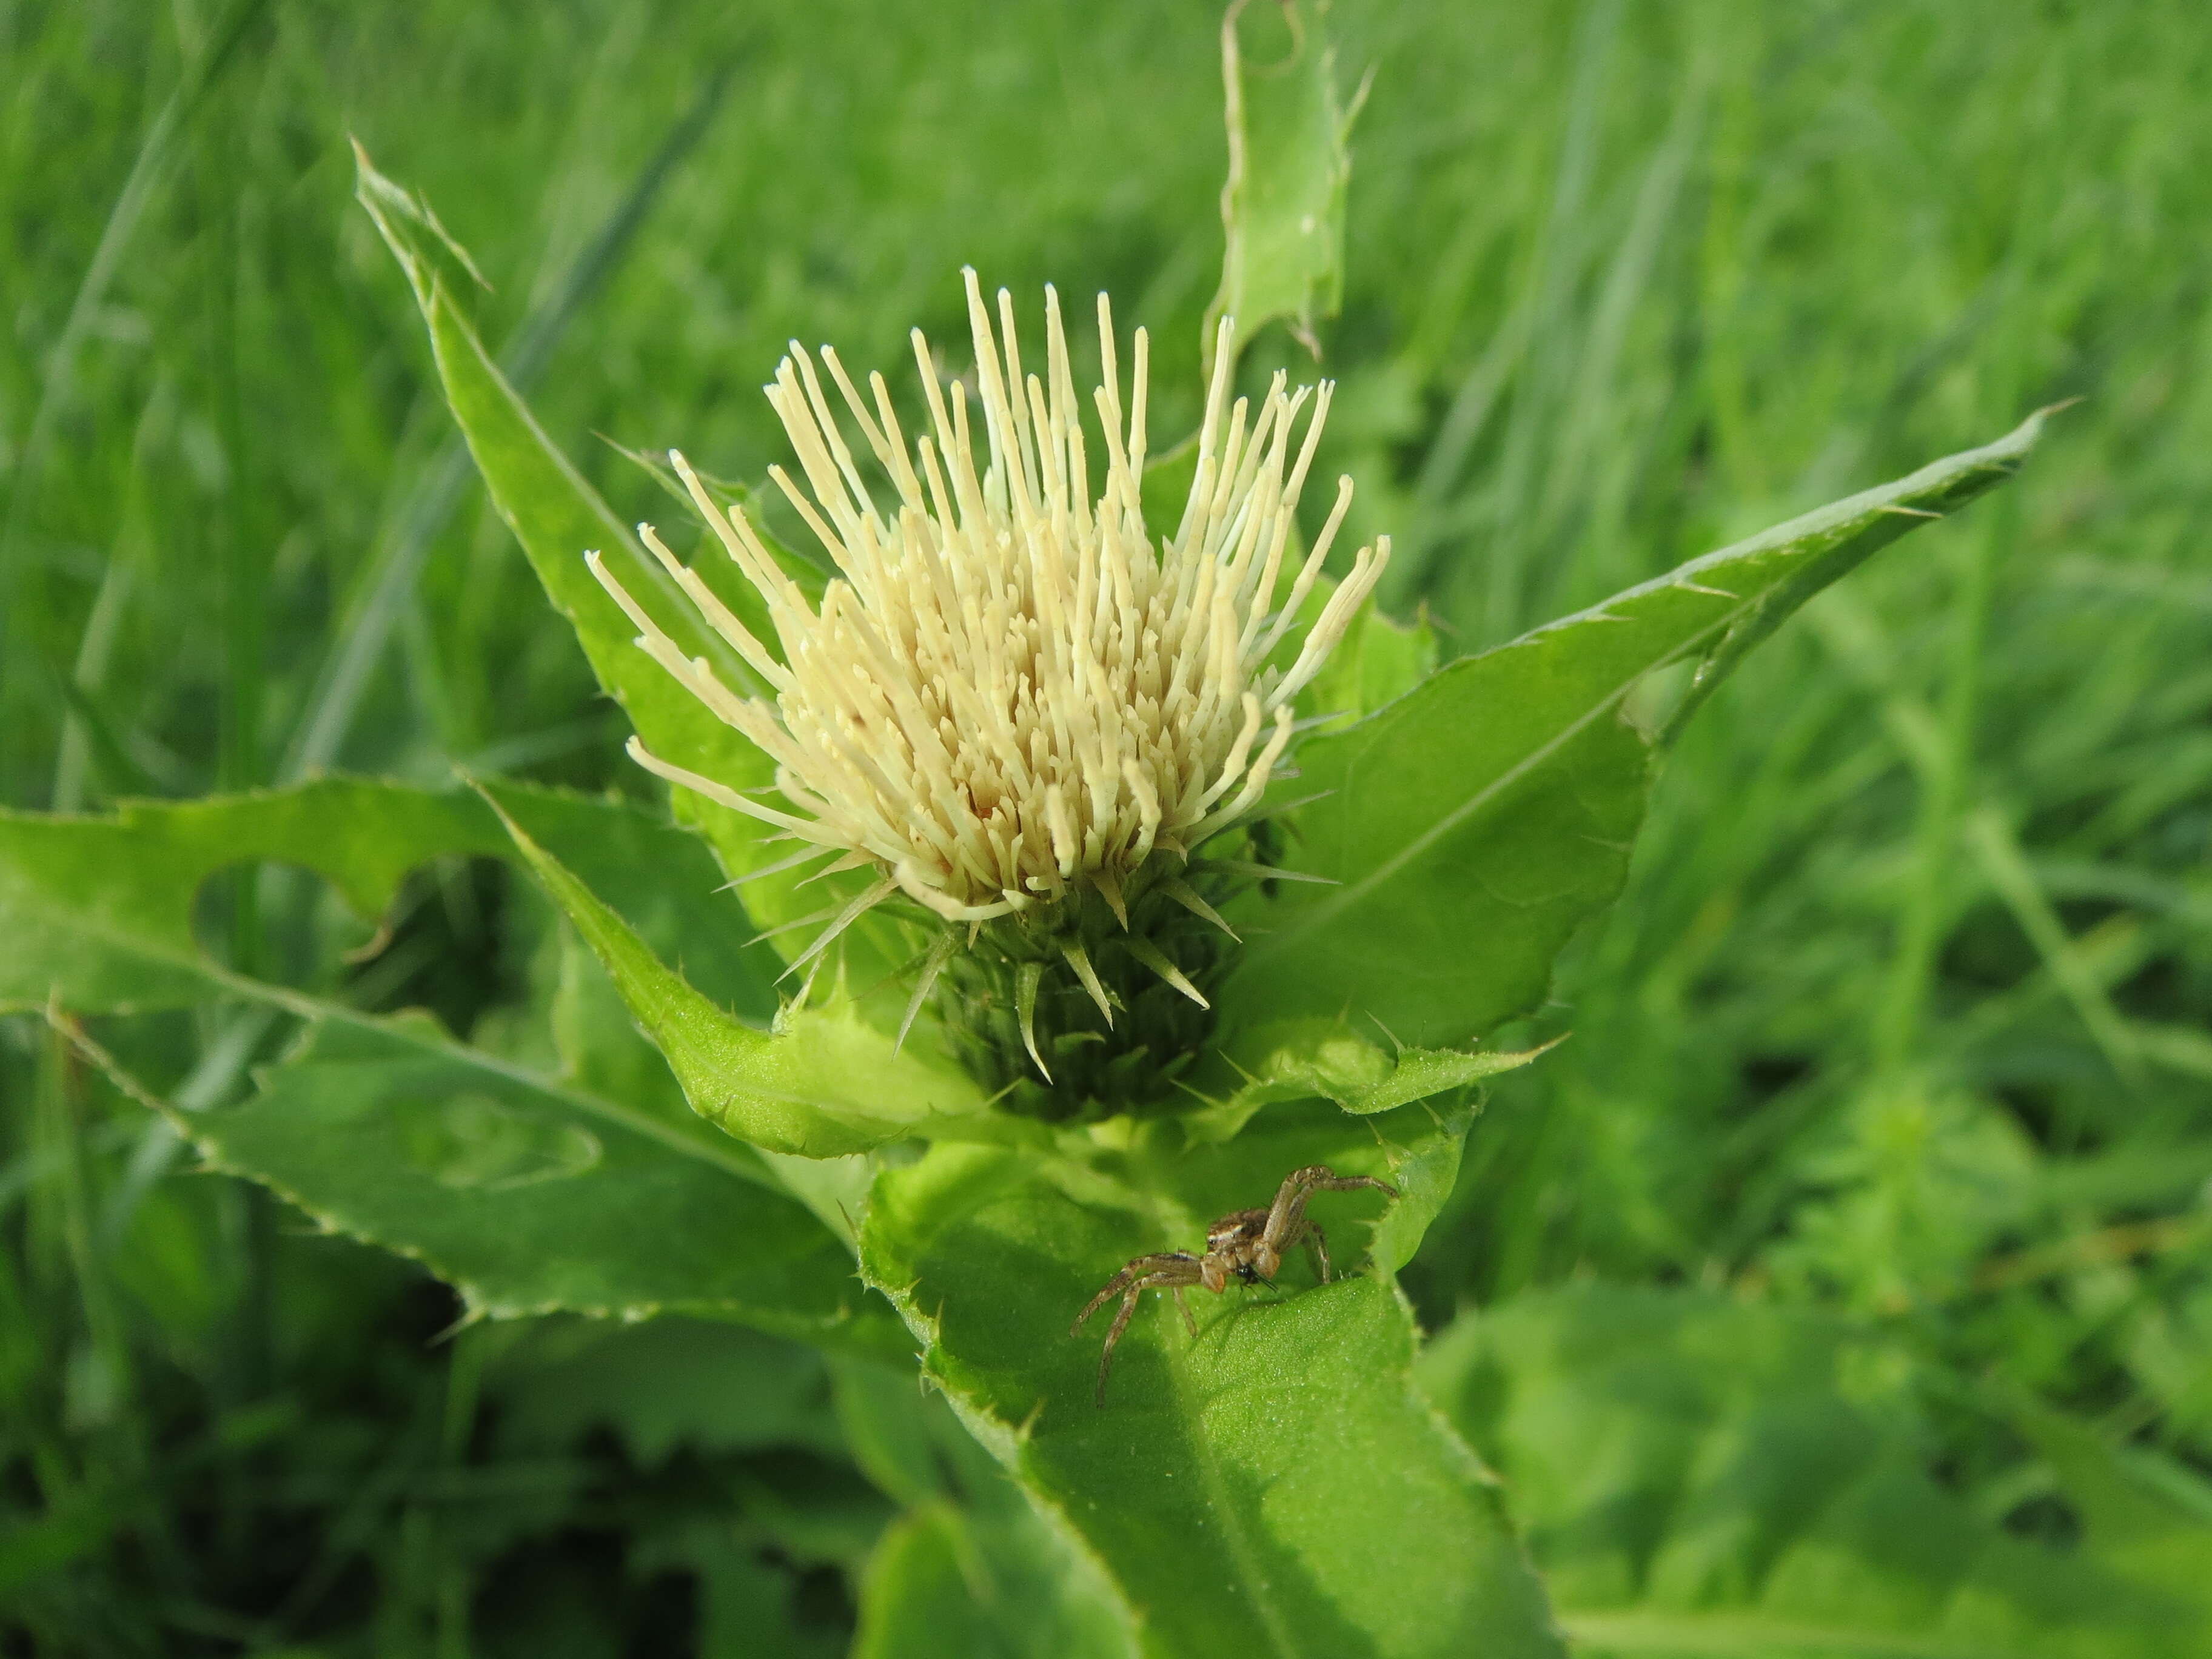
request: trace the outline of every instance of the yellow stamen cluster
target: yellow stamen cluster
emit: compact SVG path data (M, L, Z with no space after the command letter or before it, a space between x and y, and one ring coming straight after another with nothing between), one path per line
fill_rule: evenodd
M1108 301L1097 302L1103 384L1092 394L1104 459L1098 495L1055 295L1048 289L1045 374L1024 374L1009 296L1001 289L996 331L972 270L966 274L983 444L980 473L967 386L942 386L920 331L912 338L930 416L928 430L909 447L879 374L865 401L830 349L820 354L829 380L881 471L875 489L866 480L813 365L795 343L766 392L795 449L806 487L775 467L770 473L841 573L811 605L740 511L721 509L679 456L672 456L697 507L765 604L782 653L780 661L647 526L644 542L717 631L775 693L775 703L736 694L702 659L687 658L599 561L591 568L640 629L640 644L707 706L775 759L785 811L630 744L645 768L878 877L824 932L809 957L872 905L899 891L949 921L981 922L1093 887L1121 914L1124 884L1156 854L1179 861L1257 805L1293 734L1292 699L1319 670L1388 561L1388 538L1360 552L1287 666L1269 666L1311 592L1352 494L1344 478L1324 531L1300 560L1285 557L1332 388L1287 390L1279 373L1256 410L1230 397L1227 323L1208 393L1192 491L1176 531L1156 546L1143 520L1147 341L1138 331L1128 404L1124 404Z

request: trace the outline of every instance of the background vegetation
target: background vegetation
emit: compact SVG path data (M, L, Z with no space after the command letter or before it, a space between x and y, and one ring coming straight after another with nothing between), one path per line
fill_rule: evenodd
M1494 1091L1452 1207L1406 1280L1431 1328L1434 1392L1499 1469L1570 1631L1599 1650L1828 1649L1936 1623L1910 1557L1967 1550L1957 1582L2010 1610L2019 1652L2176 1653L2177 1587L2212 1579L2212 879L2211 245L2203 239L2212 38L2175 3L1438 4L1338 7L1342 60L1376 76L1356 137L1345 313L1322 337L1340 389L1323 465L1359 478L1357 532L1400 538L1388 606L1428 609L1455 655L2079 395L2018 483L1820 599L1705 710L1671 762L1627 897L1577 950L1544 1027L1573 1040ZM489 280L478 319L556 436L623 510L653 511L653 485L590 433L754 477L780 450L759 385L791 335L895 366L909 324L957 337L962 263L1017 290L1104 289L1156 334L1164 433L1194 404L1198 323L1218 268L1222 146L1213 9L1164 5L688 7L627 1L381 9L301 0L141 5L2 5L0 352L0 802L64 811L361 769L442 784L453 766L647 795L584 667L459 452L397 272L353 202L349 133L433 201ZM0 1021L0 1616L9 1652L805 1653L901 1650L883 1613L902 1565L932 1550L1000 1561L974 1606L1019 1608L1025 1582L988 1544L1003 1494L954 1442L920 1475L879 1455L867 1387L769 1337L674 1321L613 1331L555 1320L451 1331L453 1298L408 1265L313 1231L261 1191L185 1170L174 1133L72 1063L40 1019ZM543 906L498 864L428 869L368 952L304 883L247 871L202 896L204 937L231 962L526 1048L539 1023ZM220 1009L100 1028L182 1105L221 1111L282 1034ZM963 1651L1024 1651L1021 1620L982 1618Z

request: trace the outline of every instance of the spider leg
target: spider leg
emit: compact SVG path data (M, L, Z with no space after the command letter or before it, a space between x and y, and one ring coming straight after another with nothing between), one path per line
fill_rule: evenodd
M1181 1313L1189 1334L1194 1339L1197 1334L1197 1326L1195 1318L1189 1308L1184 1294L1185 1286L1177 1285L1173 1287L1172 1292L1176 1307Z
M1301 1241L1313 1260L1322 1283L1325 1285L1332 1281L1331 1266L1326 1245L1325 1234L1321 1227L1309 1219L1304 1222L1304 1236Z
M1127 1290L1132 1280L1172 1266L1194 1267L1198 1259L1185 1252L1165 1252L1138 1257L1127 1263L1083 1310L1070 1328L1071 1336L1077 1334L1088 1318L1110 1299ZM1195 1282L1195 1273L1185 1282Z
M1314 1183L1316 1190L1349 1190L1369 1188L1377 1190L1394 1199L1399 1196L1398 1188L1377 1178L1362 1176L1347 1177L1334 1177Z
M1115 1348L1130 1320L1141 1295L1144 1281L1139 1281L1128 1290L1109 1330L1102 1352L1095 1395L1096 1407L1103 1409L1106 1387Z
M1105 1402L1105 1389L1114 1350L1131 1319L1144 1290L1158 1286L1175 1286L1178 1304L1182 1305L1181 1287L1195 1281L1189 1259L1184 1257L1170 1267L1135 1279L1124 1291L1122 1303L1107 1336L1101 1358L1095 1403L1103 1409Z
M1312 1165L1293 1171L1285 1178L1271 1209L1264 1236L1268 1246L1279 1253L1298 1237L1304 1221L1305 1204L1313 1192L1323 1190L1349 1190L1372 1188L1394 1198L1398 1195L1395 1188L1371 1176L1340 1176L1326 1165Z
M1124 1290L1132 1279L1132 1270L1125 1267L1113 1278L1082 1310L1071 1326L1069 1335L1076 1336L1091 1315L1107 1302Z

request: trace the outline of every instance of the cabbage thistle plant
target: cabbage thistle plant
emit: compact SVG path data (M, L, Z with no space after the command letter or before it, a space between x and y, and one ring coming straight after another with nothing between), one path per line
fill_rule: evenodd
M1228 261L1197 431L1156 449L1147 417L1148 343L1098 302L1093 392L1048 289L1041 328L967 278L971 341L941 359L916 334L913 379L854 378L833 351L791 352L767 388L797 470L738 490L673 455L663 480L701 525L631 532L529 413L468 320L463 256L422 204L362 161L360 196L411 283L445 392L492 497L634 734L629 753L668 787L665 811L483 776L446 791L331 777L260 794L0 824L1 1002L40 1007L220 1167L271 1185L323 1225L416 1257L459 1289L474 1318L690 1313L817 1345L831 1357L856 1457L916 1507L868 1570L863 1639L917 1652L939 1606L1017 1607L1026 1650L1061 1654L1558 1654L1561 1644L1492 1479L1413 1383L1421 1334L1395 1281L1453 1188L1485 1078L1533 1059L1554 956L1620 890L1659 760L1699 704L1792 611L1885 544L2006 478L2034 441L2038 423L1722 550L1492 649L1443 661L1434 635L1374 608L1390 546L1340 548L1352 483L1314 484L1331 390L1239 378L1251 331L1327 310L1340 253L1343 118L1325 75L1280 78L1232 109ZM459 1042L423 1016L380 1017L216 963L192 939L193 891L242 858L307 866L373 919L410 868L453 853L515 859L565 916L543 1049ZM76 1016L208 1005L291 1022L298 1036L243 1105L193 1114L125 1077ZM1101 1335L1068 1328L1103 1286L1224 1291L1133 1303L1103 1408L1094 1403ZM946 1547L927 1469L963 1456L975 1529ZM1318 141L1262 144L1259 98L1309 101L1263 130ZM1304 1221L1328 1231L1328 1280L1297 1256ZM772 500L820 546L804 551L772 534Z

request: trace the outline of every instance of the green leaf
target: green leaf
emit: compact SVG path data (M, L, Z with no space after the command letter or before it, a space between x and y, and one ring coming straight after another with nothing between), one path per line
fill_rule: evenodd
M939 1119L978 1115L985 1103L973 1083L957 1071L930 1066L860 1018L848 1002L820 1012L795 1006L779 1013L773 1034L741 1024L660 962L626 922L512 818L507 819L514 842L550 896L592 948L640 1024L665 1058L696 1111L729 1133L769 1152L818 1159L840 1157L942 1127Z
M241 860L276 860L319 871L367 919L386 908L408 870L441 854L516 855L502 812L605 880L629 917L731 1000L754 1007L770 1000L733 936L695 902L716 873L698 840L631 807L509 784L493 786L500 811L469 793L440 794L373 781L328 778L282 791L178 804L131 803L109 818L0 814L0 931L25 947L0 954L0 1004L107 1012L243 997L306 1019L307 1035L243 1107L173 1117L215 1164L278 1188L326 1224L423 1261L491 1314L555 1309L635 1315L664 1306L693 1308L820 1340L903 1346L890 1320L862 1308L846 1251L761 1160L686 1109L658 1058L633 1030L580 1030L582 984L556 1028L572 1073L556 1079L449 1038L424 1016L388 1020L234 972L205 956L191 937L192 900L208 875ZM666 1219L675 1241L639 1229L638 1215Z
M328 779L282 791L180 803L126 803L111 817L0 812L0 932L10 943L0 954L0 1009L40 1008L54 998L80 1012L121 1012L187 1006L229 989L228 976L195 943L191 925L193 899L209 876L232 865L267 859L303 865L328 878L356 915L372 919L386 908L407 872L443 854L496 852L497 822L478 802L463 794L434 794L362 780Z
M1397 623L1370 604L1358 611L1317 676L1297 699L1301 713L1358 716L1370 714L1409 692L1435 672L1439 662L1437 634L1425 610L1410 623ZM1335 590L1334 582L1316 581L1313 593L1322 601ZM1302 643L1311 621L1304 619L1290 634ZM1319 611L1310 598L1305 609L1309 617L1318 617Z
M860 1583L860 1620L851 1652L855 1659L929 1659L948 1653L994 1659L1119 1659L1139 1651L1125 1630L1126 1618L1110 1606L1067 1605L1067 1552L1034 1516L1012 1510L981 1517L941 1499L913 1508L885 1531Z
M1528 1064L1543 1051L1473 1052L1406 1048L1393 1054L1356 1036L1337 1022L1302 1021L1268 1030L1264 1060L1252 1086L1276 1092L1277 1098L1326 1097L1349 1113L1370 1116L1458 1089Z
M1248 1035L1243 1048L1254 1060L1232 1093L1182 1116L1182 1133L1195 1142L1222 1142L1239 1133L1255 1112L1269 1103L1322 1097L1356 1115L1370 1115L1467 1088L1491 1077L1527 1064L1543 1052L1542 1048L1518 1053L1413 1049L1389 1050L1357 1035L1345 1022L1310 1018L1274 1024Z
M947 1654L1046 1659L1133 1659L1137 1651L1129 1614L1094 1561L1052 1525L961 1425L941 1398L923 1393L911 1371L842 1358L834 1364L838 1419L854 1456L880 1489L910 1507L881 1539L861 1581L860 1629L852 1651L860 1659L889 1659Z
M2212 1629L2212 1484L2200 1473L2145 1447L2115 1445L2098 1430L2031 1400L2022 1400L2011 1413L2021 1431L2044 1456L2082 1523L2082 1547L2110 1571L2157 1593L2178 1598L2195 1610L2197 1624Z
M680 1650L698 1659L841 1659L847 1651L840 1629L823 1620L810 1569L847 1565L821 1559L822 1546L837 1540L823 1535L843 1518L819 1513L830 1502L815 1491L795 1493L748 1492L744 1498L765 1513L740 1513L737 1520L703 1506L673 1525L639 1526L626 1539L630 1583L649 1582L665 1574L684 1574L694 1579L696 1621ZM510 1651L597 1653L619 1651L624 1638L611 1630L599 1645L576 1636L575 1621L539 1610L543 1635L507 1616L498 1628ZM811 1543L813 1550L794 1554L794 1542Z
M1230 1031L1297 1016L1369 1016L1410 1045L1455 1048L1542 1001L1554 956L1573 930L1618 894L1648 794L1651 750L1623 703L1658 670L1694 665L1687 696L1666 729L1678 727L1749 648L1811 595L1915 526L1949 512L2013 474L2039 433L2041 414L1997 442L1936 462L1905 479L1828 506L1435 674L1415 690L1346 730L1312 738L1300 751L1297 794L1329 793L1297 813L1286 863L1338 885L1284 884L1239 903L1230 917L1253 937L1219 999Z
M852 1650L854 1659L915 1659L943 1653L990 1656L1034 1652L1042 1656L1066 1650L1062 1648L1032 1648L1023 1641L1024 1628L1013 1616L996 1616L1009 1599L1005 1587L982 1569L983 1553L959 1510L939 1500L916 1506L887 1529L866 1569L860 1588L860 1623Z
M185 1006L228 994L270 994L207 957L192 936L193 901L208 878L229 866L267 860L306 867L327 878L356 915L372 921L387 908L408 872L443 855L515 857L515 850L495 811L468 792L434 793L371 779L326 778L283 789L179 803L126 802L111 817L0 812L0 932L11 944L0 956L0 1009L40 1008L53 999L78 1012L124 1012ZM743 948L747 934L697 902L715 883L715 866L692 836L620 803L504 783L492 786L503 809L604 884L629 921L684 962L719 996L757 1016L773 1009L775 999Z
M461 1292L472 1313L497 1318L561 1311L634 1319L671 1310L731 1319L783 1334L879 1353L900 1352L902 1335L862 1298L840 1242L750 1153L696 1121L592 1096L450 1040L422 1015L384 1020L330 1008L280 1064L257 1073L258 1094L239 1106L204 1113L179 1112L155 1098L80 1032L73 1038L123 1086L165 1115L214 1168L268 1184L325 1227L416 1259Z
M1500 1471L1567 1629L1583 1651L1597 1654L1881 1655L1894 1659L2131 1659L2212 1651L2212 1602L2201 1570L2192 1593L2149 1587L2097 1555L2094 1510L2084 1550L2063 1553L2011 1536L1936 1485L1921 1466L1900 1382L1907 1361L1882 1340L1815 1315L1683 1292L1586 1286L1528 1296L1457 1324L1423 1357L1423 1385ZM2197 1531L2199 1569L2212 1534Z
M831 1407L830 1381L821 1354L729 1323L677 1317L657 1318L633 1326L556 1316L502 1328L514 1335L494 1349L485 1362L483 1387L499 1403L497 1439L509 1449L562 1449L598 1427L611 1431L642 1467L662 1466L682 1448L708 1454L793 1447L840 1459L844 1447Z
M1399 1175L1465 1131L1418 1108L1360 1121L1316 1101L1268 1113L1227 1146L1188 1147L1170 1125L1118 1152L1072 1135L1059 1158L939 1144L915 1164L878 1177L862 1234L864 1272L892 1298L925 1346L925 1372L1033 1499L1101 1561L1139 1621L1146 1653L1558 1654L1542 1604L1480 1466L1414 1395L1409 1375L1418 1334L1393 1285L1362 1267L1361 1234L1387 1207L1373 1192L1320 1194L1312 1204L1341 1276L1324 1287L1293 1261L1273 1285L1191 1296L1200 1334L1191 1340L1164 1297L1148 1297L1119 1346L1104 1409L1092 1403L1107 1309L1073 1337L1068 1322L1123 1263L1139 1254L1198 1245L1212 1217L1270 1200L1285 1173L1316 1162L1349 1174Z
M549 436L500 370L445 280L441 254L453 244L420 199L378 173L356 145L357 195L408 277L426 326L446 398L501 515L514 531L554 607L573 628L599 684L625 710L641 737L657 753L741 791L774 787L774 766L766 756L708 710L635 644L635 629L586 568L584 553L599 550L611 571L688 654L706 656L726 683L748 695L766 690L755 673L699 617L695 607ZM781 859L768 825L679 788L672 793L677 816L705 834L732 877L754 872ZM776 927L811 912L850 885L830 878L805 895L796 890L804 872L761 877L747 887L747 907L764 925ZM701 561L699 572L758 638L774 638L763 603L726 560ZM865 924L848 933L847 960L856 983L869 987L896 967L896 952Z
M1221 38L1229 163L1221 203L1225 239L1223 278L1206 317L1206 340L1211 352L1217 321L1224 315L1235 319L1234 352L1271 320L1285 319L1297 337L1318 356L1315 321L1336 314L1342 297L1345 205L1351 167L1347 141L1358 100L1348 112L1339 99L1334 53L1322 25L1326 5L1296 0L1256 9L1285 27L1267 29L1271 44L1261 62L1248 62L1240 34L1245 0L1234 0L1224 16Z

